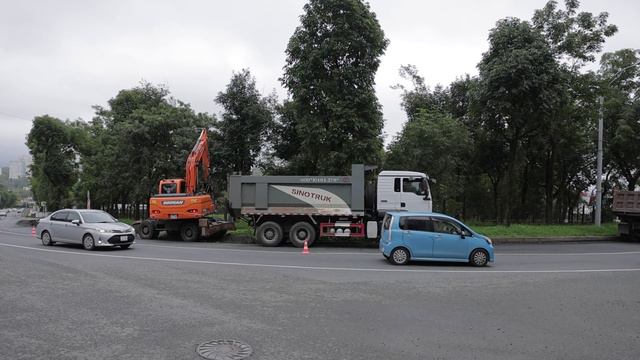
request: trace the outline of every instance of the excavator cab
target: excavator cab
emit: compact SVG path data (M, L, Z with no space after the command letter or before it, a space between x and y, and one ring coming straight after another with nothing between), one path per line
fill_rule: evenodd
M165 179L160 181L158 190L158 194L168 195L171 194L184 194L186 185L184 179Z

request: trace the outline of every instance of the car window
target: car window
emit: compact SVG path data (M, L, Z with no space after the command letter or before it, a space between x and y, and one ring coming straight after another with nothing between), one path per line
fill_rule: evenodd
M66 216L67 218L68 211L60 211L55 213L51 216L51 220L58 221L66 221Z
M400 218L400 223L399 225L401 229L405 230L420 231L424 231L428 232L433 231L432 225L429 217L417 216L404 216Z
M74 220L81 220L80 217L77 212L73 211L69 211L67 216L66 219L66 221L70 222Z
M383 220L383 228L384 230L388 230L390 227L392 220L393 216L386 214Z
M85 223L112 223L117 221L112 217L112 216L107 213L103 212L93 211L91 212L83 212L82 216L84 220Z
M400 192L401 190L401 179L399 178L395 178L394 181L394 192Z
M434 232L440 233L451 234L461 234L461 231L457 224L454 223L448 220L435 218L433 220L433 224Z

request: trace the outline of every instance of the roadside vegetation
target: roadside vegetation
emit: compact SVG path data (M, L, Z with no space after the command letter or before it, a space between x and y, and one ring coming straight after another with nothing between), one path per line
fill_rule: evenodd
M558 225L540 225L512 224L511 226L497 225L470 225L475 231L487 236L499 238L502 237L507 238L538 237L560 237L583 236L615 236L617 233L617 224L613 223L603 223L601 227L593 225L572 224Z
M36 201L46 201L50 210L85 204L89 192L92 207L106 210L118 217L143 218L142 207L161 179L183 177L185 161L200 128L209 128L213 177L207 185L216 200L224 203L227 175L233 172L273 174L348 175L351 163L375 164L382 170L414 170L430 174L435 211L452 214L464 220L502 224L533 223L557 224L585 213L581 193L595 184L596 126L599 112L598 97L604 97L604 219L611 222L608 202L614 188L633 190L640 179L640 97L636 96L640 81L640 55L631 48L601 54L599 67L593 65L607 39L619 31L605 13L580 12L580 1L548 2L541 9L533 10L531 19L501 18L487 31L489 45L478 64L478 76L462 74L453 82L431 87L426 83L434 69L421 69L409 64L400 67L397 88L408 121L385 149L384 121L375 91L375 75L389 43L371 6L360 0L309 0L285 48L286 59L280 79L288 98L261 93L249 69L237 69L226 87L210 97L223 109L220 114L197 113L186 103L172 97L168 87L146 83L120 91L102 105L95 106L95 116L89 121L64 121L48 115L36 116L27 143L33 158L31 185ZM530 235L541 228L524 226ZM548 231L569 232L567 226Z

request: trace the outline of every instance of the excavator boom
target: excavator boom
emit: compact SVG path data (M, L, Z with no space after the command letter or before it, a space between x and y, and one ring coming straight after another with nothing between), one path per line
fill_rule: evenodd
M205 179L209 178L209 168L210 164L208 144L208 134L206 129L203 129L186 162L186 176L185 174L186 190L186 194L195 194L197 189L198 171L198 166L200 162L202 165Z

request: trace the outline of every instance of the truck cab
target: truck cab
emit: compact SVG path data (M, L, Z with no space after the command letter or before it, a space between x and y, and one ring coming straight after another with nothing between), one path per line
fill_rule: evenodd
M427 175L424 173L409 171L383 171L379 173L377 183L377 206L378 216L383 216L386 212L393 211L413 211L432 212L432 199Z

